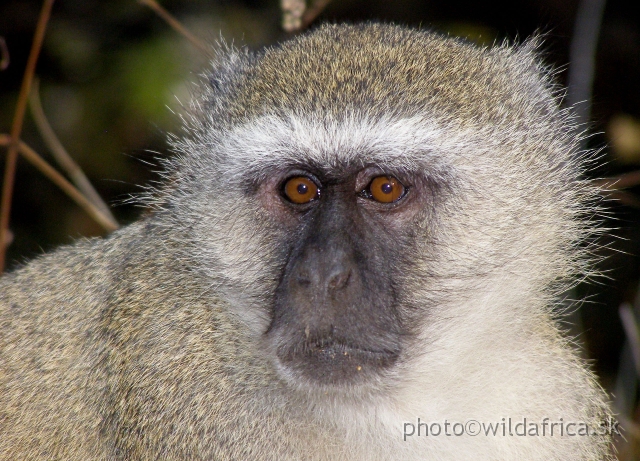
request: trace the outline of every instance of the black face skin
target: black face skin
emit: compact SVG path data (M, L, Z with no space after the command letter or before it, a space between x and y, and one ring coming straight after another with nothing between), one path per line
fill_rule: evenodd
M286 264L276 292L271 324L265 336L274 348L277 359L288 375L312 384L327 385L359 384L374 378L393 366L401 353L410 329L399 307L398 282L404 266L402 255L408 255L407 244L411 239L406 230L420 207L420 185L409 178L397 178L403 191L398 199L390 203L378 202L368 189L374 179L381 176L397 176L374 168L365 168L344 178L326 179L299 168L280 173L280 181L269 181L262 193L267 194L266 205L282 222L292 236ZM318 193L306 203L296 203L287 196L287 191L308 192L307 186L286 189L286 185L290 178L310 179L318 188ZM385 192L390 188L382 185Z

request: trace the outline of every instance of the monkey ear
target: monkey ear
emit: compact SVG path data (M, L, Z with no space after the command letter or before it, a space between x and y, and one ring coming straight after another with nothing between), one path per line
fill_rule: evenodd
M560 71L551 65L545 63L548 52L546 45L545 39L549 33L538 29L521 43L514 47L514 51L517 61L522 65L527 67L533 74L537 74L541 81L547 86L554 98L561 97L564 95L564 90L556 83L557 75Z
M248 69L259 57L257 53L249 51L246 47L238 48L228 44L221 39L211 46L211 60L210 67L198 75L199 79L191 84L189 102L182 105L182 115L183 128L187 134L204 130L210 131L214 127L222 127L227 121L227 109L234 99L237 89Z
M247 67L253 63L257 58L256 54L251 52L245 47L237 48L221 40L216 44L210 70L205 72L203 76L207 84L207 100L215 106L217 106L216 101L220 101L231 94L239 81L246 71Z
M211 89L216 92L226 92L238 77L243 74L249 64L254 61L254 56L247 48L238 49L227 45L218 47L216 56L212 62L212 69L207 75L208 82Z

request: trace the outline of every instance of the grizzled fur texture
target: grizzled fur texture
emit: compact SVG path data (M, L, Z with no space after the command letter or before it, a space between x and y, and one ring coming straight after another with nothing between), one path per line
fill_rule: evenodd
M569 341L562 337L554 312L561 296L576 279L589 274L596 190L580 178L584 168L569 113L560 109L548 71L536 61L534 40L518 47L481 49L456 39L390 25L329 25L258 53L230 50L214 64L183 114L183 132L170 137L176 155L167 166L165 186L149 192L145 202L154 209L150 216L103 239L86 240L41 257L0 279L0 460L419 460L599 460L611 458L609 436L413 436L403 440L404 423L481 421L575 421L598 427L609 415L604 393ZM308 168L335 179L346 169L372 167L418 179L424 194L413 200L412 217L401 226L392 217L379 240L400 249L394 262L370 269L388 275L398 305L392 307L401 325L409 324L394 365L361 382L317 383L294 373L277 360L274 345L265 340L273 318L274 300L293 245L303 230L276 214L275 178L286 168Z

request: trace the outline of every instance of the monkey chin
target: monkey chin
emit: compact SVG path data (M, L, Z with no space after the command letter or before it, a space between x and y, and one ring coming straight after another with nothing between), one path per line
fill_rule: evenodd
M278 368L287 381L295 385L324 391L345 392L358 389L360 391L367 387L377 387L381 380L395 365L399 356L399 351L376 349L332 338L301 342L296 344L281 345L277 350Z

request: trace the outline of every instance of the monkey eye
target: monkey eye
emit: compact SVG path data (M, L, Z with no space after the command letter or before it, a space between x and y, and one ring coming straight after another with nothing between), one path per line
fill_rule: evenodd
M320 189L314 181L308 177L304 176L296 176L286 180L283 186L282 191L285 197L291 202L297 204L305 204L318 199L320 195Z
M407 189L399 180L391 176L376 176L360 194L365 197L376 201L380 203L393 203L405 196Z

